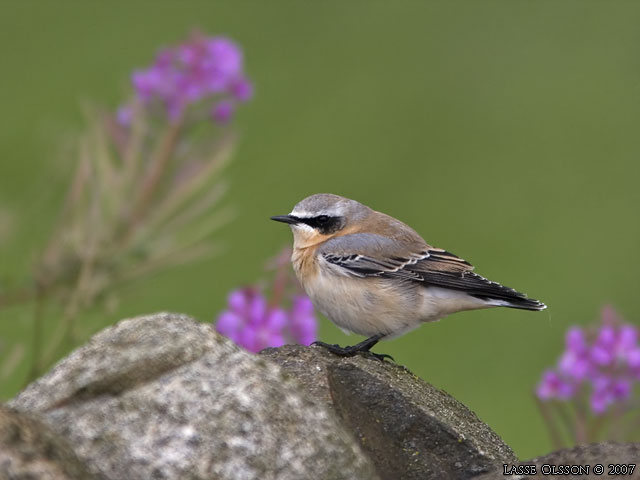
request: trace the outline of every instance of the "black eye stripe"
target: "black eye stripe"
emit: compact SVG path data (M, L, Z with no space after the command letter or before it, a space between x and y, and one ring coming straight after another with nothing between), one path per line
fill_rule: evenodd
M318 227L328 223L333 219L325 214L320 216L303 218L300 218L300 221L314 228L318 228Z
M324 234L329 234L341 229L344 225L344 218L338 216L334 217L326 215L319 215L319 216L307 218L300 218L299 221L306 224Z

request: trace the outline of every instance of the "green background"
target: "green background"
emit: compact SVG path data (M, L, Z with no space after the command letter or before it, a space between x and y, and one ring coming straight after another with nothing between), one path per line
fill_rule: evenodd
M316 192L333 192L353 198L409 223L431 244L448 249L472 262L479 273L530 294L550 305L544 313L499 309L458 314L376 347L469 406L524 458L547 452L551 447L531 394L542 370L556 362L567 326L595 321L603 303L612 302L627 319L637 322L640 255L640 163L640 3L620 1L477 1L419 2L325 1L215 2L173 1L83 2L3 1L0 17L0 207L5 226L0 231L0 273L4 280L23 280L49 233L72 170L70 142L83 127L82 102L90 99L115 108L126 94L131 70L149 64L158 47L182 41L193 28L230 36L244 47L247 69L257 88L254 100L242 109L235 123L242 139L226 176L233 183L226 202L236 208L237 218L218 237L227 245L224 256L160 274L128 289L115 313L96 313L96 329L126 316L162 310L183 311L210 322L224 306L228 290L263 277L264 262L292 239L287 227L268 221L270 215L287 213L299 199ZM0 311L0 338L6 345L27 337L31 320L28 307ZM327 320L321 320L320 337L327 342L354 343ZM16 391L16 382L0 386L4 398Z

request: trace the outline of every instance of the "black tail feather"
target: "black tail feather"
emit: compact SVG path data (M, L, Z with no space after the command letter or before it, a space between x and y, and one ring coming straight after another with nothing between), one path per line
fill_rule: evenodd
M471 272L457 273L455 274L439 272L421 272L425 284L448 288L456 290L462 291L474 297L488 301L505 302L498 305L513 308L538 311L546 308L545 304L535 299L528 298L526 294L517 291L513 289L491 281L477 274Z
M527 298L528 297L513 296L510 298L506 298L506 296L500 296L499 298L494 296L472 294L472 296L488 301L495 300L502 302L507 302L503 306L511 308L536 311L544 310L548 307L543 303L535 299ZM524 295L517 291L518 295Z

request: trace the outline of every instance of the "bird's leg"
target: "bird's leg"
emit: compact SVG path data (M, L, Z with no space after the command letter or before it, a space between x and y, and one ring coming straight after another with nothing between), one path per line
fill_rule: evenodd
M365 340L353 346L341 347L336 344L329 344L319 341L313 342L313 345L321 346L333 353L340 356L352 356L359 352L365 352L382 361L386 358L394 359L390 355L384 354L377 354L369 351L379 340L385 336L384 334L378 334L368 338Z

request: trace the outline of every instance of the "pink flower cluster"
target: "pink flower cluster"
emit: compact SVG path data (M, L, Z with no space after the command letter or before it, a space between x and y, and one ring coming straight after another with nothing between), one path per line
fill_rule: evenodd
M537 395L541 400L555 399L568 400L574 398L584 387L590 387L589 401L592 411L597 414L602 414L614 403L627 401L631 396L634 383L640 381L640 356L639 331L637 327L629 324L619 324L615 311L610 307L605 307L602 314L603 324L595 331L590 334L587 330L574 326L567 331L565 342L566 349L560 358L556 368L545 371L536 391Z
M159 103L164 107L170 120L175 121L179 119L189 105L201 102L210 102L211 117L218 123L226 123L232 117L237 103L249 100L253 93L253 86L243 72L243 56L240 47L228 38L222 37L208 37L201 35L194 35L190 40L178 46L160 50L150 68L135 71L132 76L132 82L137 98L144 105ZM126 106L120 109L118 117L121 122L125 122L130 115L130 108Z
M266 299L257 288L243 288L231 292L228 298L228 309L221 313L218 318L215 327L218 332L226 336L239 345L252 352L257 352L268 347L278 347L288 343L298 343L309 346L316 338L317 324L312 304L308 297L301 295L295 296L292 301L292 306L290 311L277 307L269 306Z

